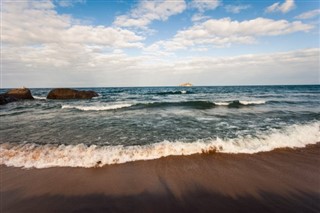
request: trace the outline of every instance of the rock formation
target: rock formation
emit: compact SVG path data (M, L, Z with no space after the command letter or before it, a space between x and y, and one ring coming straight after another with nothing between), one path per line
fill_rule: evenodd
M179 86L185 87L189 87L193 86L191 83L187 82L187 83L180 84Z
M30 90L26 88L18 88L14 89L10 89L8 92L1 94L0 95L0 105L3 105L12 102L20 100L32 100L34 99L32 95Z
M34 99L32 95L30 90L26 88L22 87L24 88L18 88L9 90L6 94L17 99L28 99L32 100Z
M96 92L92 91L84 91L72 89L66 88L58 88L50 91L47 97L47 99L90 99L94 97L97 97L98 95Z

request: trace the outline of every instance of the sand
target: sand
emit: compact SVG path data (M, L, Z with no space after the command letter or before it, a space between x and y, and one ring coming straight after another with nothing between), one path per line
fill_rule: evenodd
M1 166L1 212L320 212L320 143L299 149L284 149L250 155L246 154L208 154L170 157L147 161L140 161L91 169L75 168L25 169Z

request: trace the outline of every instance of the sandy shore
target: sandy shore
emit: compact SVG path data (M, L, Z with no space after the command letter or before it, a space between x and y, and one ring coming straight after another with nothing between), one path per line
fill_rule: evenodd
M89 169L77 168L24 169L1 166L1 212L320 212L320 143L301 149L285 149L251 155L243 154L216 154L169 157L156 160L135 162Z

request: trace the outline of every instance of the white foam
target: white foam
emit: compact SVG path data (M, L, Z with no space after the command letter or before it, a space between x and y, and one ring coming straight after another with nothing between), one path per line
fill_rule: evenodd
M258 100L254 101L239 101L240 103L244 105L248 105L255 104L255 105L260 104L264 104L267 102L262 100L261 100Z
M223 106L227 106L231 103L227 102L214 102L215 105Z
M186 94L188 92L184 90L180 92L182 93L180 94Z
M163 141L159 143L139 146L97 146L95 145L87 146L83 144L75 145L39 145L33 144L11 145L7 143L0 145L0 151L1 163L10 166L29 168L66 167L95 167L99 161L98 166L109 164L115 164L133 161L155 159L168 156L177 155L189 155L199 153L214 151L226 153L244 153L253 154L253 153L270 151L277 148L292 147L304 147L308 144L314 144L320 141L320 133L319 128L320 122L316 122L308 125L295 125L287 128L281 131L277 130L265 135L255 138L247 138L227 139L225 140L218 138L207 141L198 140L192 143Z
M47 98L42 96L37 96L33 95L33 96L35 99L44 100Z
M263 100L249 101L242 100L244 101L239 101L240 104L245 105L254 105L252 104L256 105L260 104L264 104L267 102ZM233 102L214 102L215 105L222 106L227 106Z
M84 111L96 111L111 110L123 108L132 106L132 104L117 104L115 105L107 105L93 106L75 105L62 105L62 109L76 109Z

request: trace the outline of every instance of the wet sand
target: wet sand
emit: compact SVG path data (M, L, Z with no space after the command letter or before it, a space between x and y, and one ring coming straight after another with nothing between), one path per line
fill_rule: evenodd
M269 152L250 155L246 154L208 154L170 157L148 161L141 161L90 169L74 168L25 169L1 166L1 212L157 212L320 212L320 143L300 149L283 149Z

